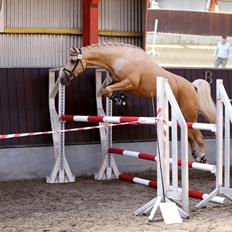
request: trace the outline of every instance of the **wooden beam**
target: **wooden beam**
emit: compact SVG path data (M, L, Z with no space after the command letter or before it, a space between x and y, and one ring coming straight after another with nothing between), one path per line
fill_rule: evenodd
M117 37L142 37L143 35L143 33L141 32L128 32L112 31L99 31L99 36Z
M4 31L4 33L9 34L46 34L53 35L51 34L60 35L82 35L82 31L79 29L58 28L5 28ZM99 36L114 37L142 37L144 33L140 32L131 32L111 31L99 31L98 34Z
M84 0L82 1L83 5L83 46L88 46L86 45L94 44L98 43L98 6L99 0Z
M13 34L49 34L66 35L81 35L82 33L80 29L76 29L60 28L5 28L4 31L4 33Z

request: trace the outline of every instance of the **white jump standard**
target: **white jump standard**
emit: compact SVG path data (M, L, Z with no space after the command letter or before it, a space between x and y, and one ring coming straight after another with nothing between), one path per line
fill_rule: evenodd
M106 79L102 82L104 69L96 69L96 99L98 116L78 115L65 115L64 109L65 95L64 87L61 87L59 79L55 82L55 74L53 70L50 72L49 99L49 103L52 126L52 130L65 130L65 123L70 121L77 122L99 123L100 125L128 123L132 125L138 125L143 124L157 127L159 149L156 154L160 154L160 159L156 155L119 149L112 147L112 127L104 127L100 128L100 136L102 152L102 163L95 177L98 180L120 178L120 173L112 154L134 157L142 159L151 160L157 162L157 197L135 211L135 214L149 213L149 220L153 220L160 202L168 202L172 200L178 203L180 207L178 209L182 217L189 217L189 195L194 194L198 199L203 200L196 206L200 207L206 205L207 202L217 199L224 201L224 198L218 198L217 194L222 194L232 200L232 191L230 185L230 130L230 122L232 122L232 107L223 86L222 81L217 81L217 100L217 119L217 124L204 123L186 122L169 85L167 81L160 77L157 80L157 109L161 109L160 113L157 117L117 116L112 116L112 101L106 97L106 114L103 108L102 97L99 93L102 86L110 82L109 72L106 72ZM190 168L208 171L215 173L215 165L205 164L193 162L188 160L188 128L212 131L216 133L217 146L216 183L216 189L208 195L200 192L193 192L189 191L189 176L188 169ZM64 133L58 133L53 135L55 158L56 158L53 170L50 176L47 180L50 183L58 183L71 182L75 180L72 174L65 156L64 141ZM225 105L225 137L224 162L225 170L223 174L223 106ZM55 97L59 91L58 105L59 107L57 114L55 106ZM178 166L181 166L181 185L178 184ZM133 182L149 183L145 179L133 178ZM180 150L178 153L178 142L177 131L180 131ZM169 147L169 131L171 131L171 144ZM171 112L171 121L169 121L169 104ZM162 172L163 180L160 177ZM170 176L170 166L172 171Z

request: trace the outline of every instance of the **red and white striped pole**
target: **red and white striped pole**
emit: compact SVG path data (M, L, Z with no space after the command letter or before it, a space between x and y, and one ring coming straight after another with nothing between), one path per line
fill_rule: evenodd
M138 152L126 150L121 149L112 147L108 149L108 153L125 156L137 158L147 160L153 161L157 161L157 156L153 154L150 154ZM189 161L188 163L188 167L194 169L206 171L210 171L211 173L215 173L216 171L216 166L214 165ZM178 166L181 166L182 164L181 160L178 160ZM170 157L169 162L172 163L172 159Z
M120 180L131 182L131 183L135 183L150 187L155 188L157 188L157 182L137 177L132 176L127 174L120 174L119 177ZM198 199L202 200L208 197L210 195L205 193L197 191L189 190L189 197ZM222 204L224 203L225 198L217 196L216 196L211 199L211 202ZM181 190L181 188L178 189Z
M160 119L157 117L150 117L124 116L95 116L75 115L63 115L59 118L63 121L72 122L93 122L97 123L101 122L110 123L123 123L128 122L138 124L153 125ZM205 123L186 122L189 129L195 129L206 130L214 132L216 131L216 127L215 124ZM172 122L170 120L167 125L171 126Z

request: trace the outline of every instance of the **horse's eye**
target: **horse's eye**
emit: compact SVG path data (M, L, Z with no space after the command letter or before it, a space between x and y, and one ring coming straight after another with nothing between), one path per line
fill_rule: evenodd
M77 56L72 56L70 60L71 60L72 64L73 63L77 62L78 58Z

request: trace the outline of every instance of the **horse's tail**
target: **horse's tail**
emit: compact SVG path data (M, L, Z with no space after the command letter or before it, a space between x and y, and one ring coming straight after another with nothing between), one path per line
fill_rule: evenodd
M204 116L208 122L213 123L217 122L216 121L216 109L215 104L212 99L211 94L210 84L206 81L202 79L198 79L191 83L193 84L197 91L198 103L198 112Z

